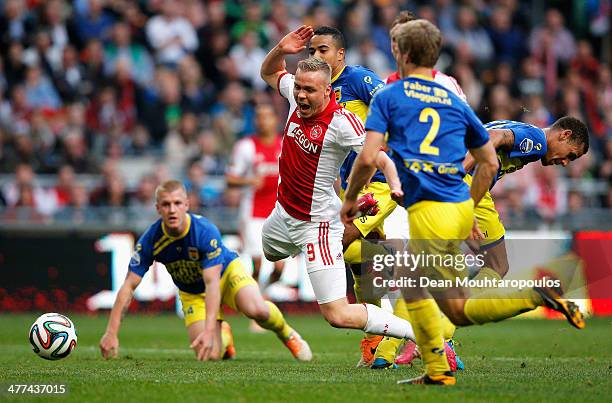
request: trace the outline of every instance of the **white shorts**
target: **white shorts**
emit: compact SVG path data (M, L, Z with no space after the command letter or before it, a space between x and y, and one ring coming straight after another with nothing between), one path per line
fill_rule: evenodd
M299 220L290 216L277 201L275 208L264 224L262 235L262 243L265 254L279 258L293 256L303 253L305 258L306 266L317 301L320 305L346 297L346 273L343 255L342 240L344 226L341 222L339 216L330 221L322 222L312 222Z
M248 217L243 221L242 232L241 232L243 244L242 252L246 253L252 257L260 257L263 255L262 246L262 231L265 220L264 218L260 218Z

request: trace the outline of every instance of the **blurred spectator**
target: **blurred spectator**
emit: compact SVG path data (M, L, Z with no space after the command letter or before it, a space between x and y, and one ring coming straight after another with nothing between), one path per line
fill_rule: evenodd
M186 113L181 116L178 128L169 132L164 141L164 146L165 162L172 175L176 176L185 171L186 167L187 161L193 158L197 151L196 137L198 129L198 120L196 115L192 113Z
M79 62L77 50L72 45L68 45L63 50L61 64L60 68L55 72L54 77L55 84L63 101L66 103L72 102L80 98L86 93L87 88L83 88L83 83L86 78L86 72L82 65Z
M224 175L226 158L219 153L218 141L213 132L205 130L198 135L197 144L198 148L195 154L196 156L192 161L198 162L203 169L206 175L215 176Z
M268 42L269 42L266 29L266 25L262 18L261 3L254 1L249 1L244 3L244 11L243 18L236 22L232 27L230 32L232 40L236 42L240 41L247 32L254 32L259 38L259 43L263 46L268 46Z
M64 49L71 41L71 36L74 37L74 33L71 33L66 22L66 11L69 11L65 8L66 4L63 0L47 0L43 6L43 9L41 22L50 35L52 47L60 54L62 53Z
M69 130L64 135L62 139L62 144L63 154L60 160L60 165L70 165L76 173L97 173L98 167L93 155L91 155L88 151L84 136L77 130Z
M161 67L156 72L155 86L154 93L147 94L147 100L143 102L141 117L147 128L151 136L151 140L157 145L161 145L167 133L178 126L182 113L181 102L181 92L180 82L176 72L167 68Z
M487 31L494 48L496 61L509 63L515 67L526 52L525 39L521 31L518 27L512 25L512 16L509 9L500 6L494 9L491 19L491 24Z
M560 181L558 168L554 166L540 167L535 171L535 181L534 186L529 187L526 199L527 206L535 208L542 220L548 224L554 223L558 218L566 212L567 208L567 188L564 182Z
M247 101L245 90L238 82L230 82L222 93L219 102L213 106L211 113L213 120L213 126L220 135L220 146L224 153L229 153L234 142L245 135L254 131L254 109Z
M181 106L183 110L194 113L199 114L207 112L213 103L216 95L216 91L214 86L207 78L203 76L202 69L193 56L188 56L183 59L179 65L179 73L182 89Z
M547 57L547 50L551 48L554 59L567 64L574 56L576 52L576 46L575 41L572 35L565 26L563 16L557 9L551 8L546 13L544 24L534 29L529 38L529 43L532 54L539 56L540 58Z
M368 68L374 71L379 77L384 78L388 76L393 71L385 55L382 51L375 47L374 43L369 36L359 37L357 46L346 52L346 63L349 65L360 65Z
M33 18L26 12L24 0L5 0L3 3L3 12L0 16L0 44L2 49L6 49L10 43L15 42L25 43L28 34L31 33L35 25Z
M5 76L7 83L7 90L12 90L14 86L22 83L25 77L26 67L23 61L24 59L23 55L24 49L23 45L19 42L11 42L8 48L8 53L6 56L6 62L3 67L4 67Z
M198 161L193 161L189 166L187 172L187 178L184 183L188 193L194 193L199 201L199 204L203 207L219 206L222 202L221 197L223 191L209 182L204 170Z
M267 85L260 76L259 70L265 58L266 53L258 44L259 40L256 31L246 31L241 36L238 44L234 45L231 49L229 55L238 69L241 80L250 87L260 90L265 89Z
M458 81L462 88L462 89L466 96L468 102L471 107L476 110L481 103L484 90L482 83L476 76L472 68L467 64L461 63L455 65L454 72L454 76Z
M70 199L69 203L59 210L54 216L54 220L61 222L69 222L72 224L80 224L92 221L100 218L95 209L90 208L88 190L82 183L75 183L70 190Z
M198 45L198 40L195 30L188 20L181 16L182 8L182 2L174 0L162 0L162 14L152 17L148 22L146 26L147 39L155 51L157 61L170 66L176 66L184 56L196 50Z
M100 84L104 83L106 78L104 70L104 55L102 43L98 39L93 39L88 41L82 54L84 65L85 76L83 86L83 94L89 97L94 93Z
M136 190L129 200L129 207L132 215L146 220L156 217L155 201L155 190L158 184L154 175L150 174L146 174L139 179Z
M535 209L526 205L524 201L524 193L517 188L508 188L506 203L504 204L505 208L501 211L501 218L507 228L511 228L536 229L540 220L539 216Z
M392 3L384 5L378 9L378 14L377 22L372 29L371 34L372 39L378 49L380 49L387 56L387 61L391 66L395 66L395 60L391 51L391 43L389 34L389 30L393 21L400 11L398 7Z
M104 50L105 58L105 73L112 76L117 70L117 66L120 60L126 61L130 68L130 74L132 79L142 85L147 85L152 81L154 70L153 62L146 48L140 44L132 42L131 34L129 24L122 22L118 22L113 26L112 33L112 40L106 45Z
M74 21L75 27L81 46L95 38L105 41L109 38L111 29L115 19L104 8L104 0L88 0L87 4L87 8L84 12L77 10Z
M291 16L289 13L287 5L283 0L272 0L270 7L270 14L267 19L266 24L266 31L269 35L270 43L276 43L288 33L296 29L300 26L300 21Z
M57 209L58 203L55 192L44 189L36 183L35 174L31 166L22 163L16 166L14 180L4 184L2 191L3 195L8 207L28 207L40 215L47 216L51 214Z
M64 207L69 204L70 204L72 195L73 187L76 187L75 174L73 168L69 165L64 165L59 168L57 178L57 183L54 188L58 203L58 207Z
M51 77L53 73L61 68L62 51L58 48L52 47L51 38L49 32L41 29L36 32L34 37L34 41L31 47L27 48L23 53L23 60L26 65L31 66L36 65L40 66L45 75Z
M521 64L521 73L520 73L517 81L517 85L519 92L522 96L531 95L544 95L544 84L541 66L534 57L528 57L523 60Z
M91 204L95 206L114 207L126 207L128 204L128 193L127 193L124 181L120 174L114 171L110 171L105 175L104 182L100 187L93 191L90 198Z
M454 49L463 46L474 59L478 66L481 68L488 66L493 59L494 53L493 45L489 37L483 27L479 25L476 13L471 7L466 6L462 6L458 11L456 19L456 26L448 35L446 39Z
M32 108L59 109L62 105L61 100L55 88L49 78L43 74L41 68L37 65L33 65L27 69L25 83L25 92L27 104Z

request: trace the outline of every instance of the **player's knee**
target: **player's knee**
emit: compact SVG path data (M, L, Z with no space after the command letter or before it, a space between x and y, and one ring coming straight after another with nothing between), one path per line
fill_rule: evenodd
M268 320L269 316L269 310L265 303L252 303L243 308L243 313L249 318L254 320L258 322L262 322Z
M326 320L332 327L339 328L344 328L349 327L349 319L345 313L339 310L333 310L323 313Z
M466 317L464 311L465 301L461 300L456 300L455 299L456 303L448 304L444 310L444 313L453 324L457 326L466 326L474 324Z
M264 251L264 255L267 260L271 262L276 262L286 258L288 256L283 256L275 255L268 253Z
M345 224L345 231L344 231L342 240L343 250L346 251L346 250L351 243L360 238L361 234L358 228L352 223L348 224Z

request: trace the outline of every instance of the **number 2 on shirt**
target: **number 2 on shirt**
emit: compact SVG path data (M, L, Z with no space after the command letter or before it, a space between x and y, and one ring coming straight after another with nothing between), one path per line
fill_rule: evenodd
M425 154L439 156L439 148L431 145L438 133L440 126L440 115L434 108L428 107L422 110L419 116L419 122L424 123L428 123L431 116L431 125L429 130L427 134L422 142L420 146L420 153Z

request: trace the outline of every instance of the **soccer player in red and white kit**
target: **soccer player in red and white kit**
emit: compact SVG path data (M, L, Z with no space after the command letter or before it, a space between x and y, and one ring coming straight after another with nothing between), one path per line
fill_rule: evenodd
M285 55L302 52L313 35L312 26L302 26L284 37L268 54L261 67L261 77L289 101L290 107L288 120L285 126L281 156L279 161L280 177L278 200L272 213L265 222L263 232L263 249L267 260L275 261L304 252L306 259L306 266L316 298L325 319L334 327L361 329L369 333L415 339L410 323L372 304L349 304L346 297L347 287L342 242L344 228L339 216L341 204L333 186L341 165L350 150L360 151L363 144L365 131L362 123L353 113L344 109L335 102L331 87L331 67L317 57L299 61L295 76L285 71ZM384 152L379 152L376 160L377 166L386 176L392 191L399 194L401 186L392 162Z
M246 195L241 206L241 234L243 245L243 252L249 254L253 262L253 278L258 282L262 259L262 230L265 219L269 216L273 209L277 199L278 181L279 175L278 162L281 151L282 139L277 130L278 121L273 107L269 104L262 104L257 106L255 113L256 134L240 139L234 146L230 164L226 175L227 185L232 186L243 186L248 187ZM274 270L269 279L268 284L275 283L280 279L284 265L282 260L274 263Z

